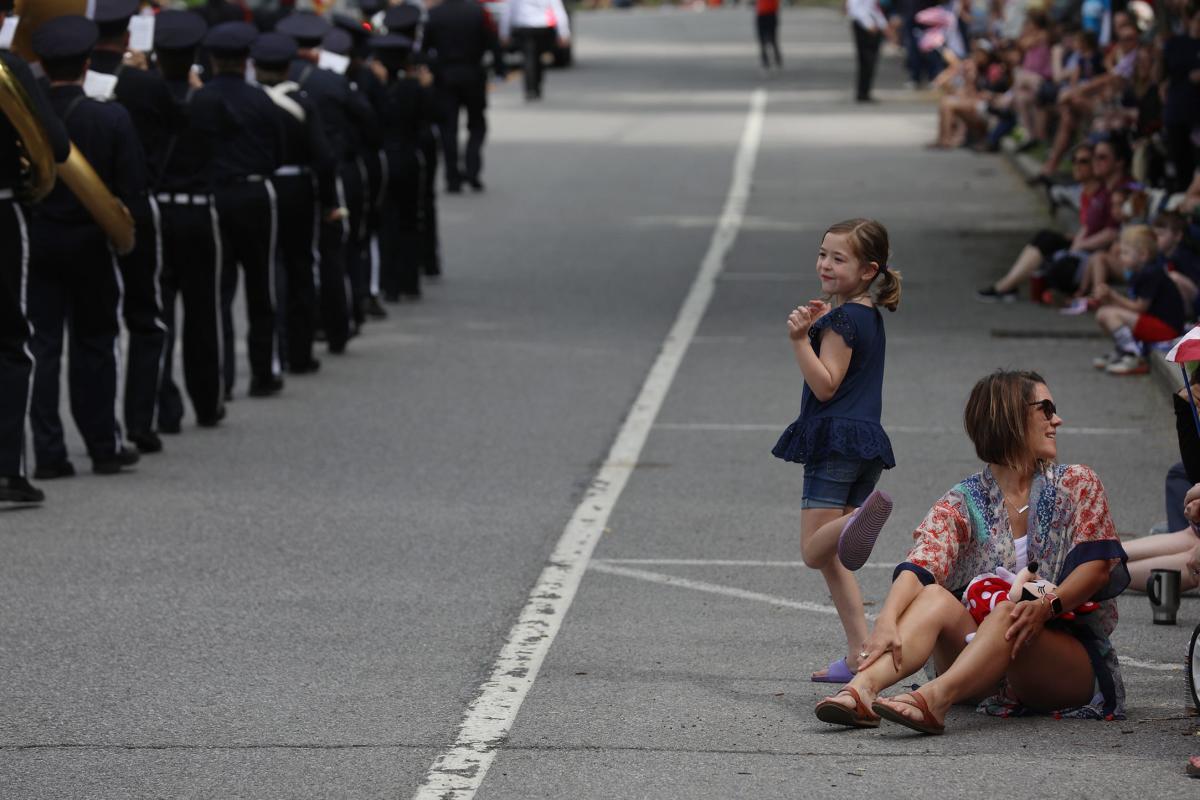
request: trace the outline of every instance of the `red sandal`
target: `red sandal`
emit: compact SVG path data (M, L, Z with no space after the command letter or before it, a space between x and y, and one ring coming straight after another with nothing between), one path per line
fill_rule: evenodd
M824 722L856 728L878 728L881 720L865 704L856 690L850 686L845 686L835 694L848 693L854 698L855 706L853 710L829 698L818 703L815 709L817 718Z
M872 709L883 718L924 734L933 735L942 735L945 731L944 721L939 721L932 713L926 700L918 690L912 690L906 694L913 699L908 701L896 698L887 698L891 702L902 703L916 708L920 713L920 719L913 719L895 710L888 705L878 700L872 705Z

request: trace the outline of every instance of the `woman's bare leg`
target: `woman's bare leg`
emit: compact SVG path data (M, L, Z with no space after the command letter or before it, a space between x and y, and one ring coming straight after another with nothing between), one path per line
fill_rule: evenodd
M1196 545L1194 543L1191 549L1178 553L1158 556L1136 560L1131 559L1127 564L1131 578L1131 582L1128 588L1133 591L1144 592L1152 570L1161 569L1176 570L1181 573L1180 590L1187 591L1196 588L1200 580L1187 566Z
M1161 556L1173 555L1181 553L1190 553L1200 542L1200 538L1193 533L1189 527L1182 530L1164 534L1157 534L1124 541L1123 546L1130 562Z
M845 633L847 662L851 666L855 663L854 656L860 650L868 635L868 631L861 590L853 574L843 566L836 557L838 539L853 507L842 509L805 509L802 513L801 547L803 559L808 566L819 571L824 578Z
M1044 630L1013 661L1011 657L1012 643L1004 638L1012 622L1010 615L1015 605L1005 600L996 606L979 627L975 637L947 669L919 689L934 716L942 720L952 705L965 701L977 701L997 689L1001 679L1007 674L1014 694L1025 704L1043 711L1082 705L1089 701L1093 695L1094 678L1089 658L1078 640L1066 633ZM881 701L910 719L919 720L922 712L914 706L902 701L906 694ZM1055 664L1054 670L1046 670L1046 664Z
M869 705L879 692L920 670L932 655L939 670L949 666L964 649L966 635L975 630L974 622L959 600L948 591L936 584L924 588L900 615L897 628L902 643L900 668L896 667L891 653L885 653L869 666L861 670L849 684L857 690L865 703ZM853 709L854 704L849 695L834 695L833 700Z
M993 286L997 292L1009 292L1019 287L1021 283L1032 275L1043 262L1043 257L1040 251L1031 245L1026 245L1022 250L1006 275Z

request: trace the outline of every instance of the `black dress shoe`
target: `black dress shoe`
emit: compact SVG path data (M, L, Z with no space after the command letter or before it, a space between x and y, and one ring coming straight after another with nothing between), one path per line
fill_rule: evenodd
M159 436L154 431L147 431L143 432L128 432L127 439L137 446L138 452L142 454L157 453L162 451L163 445Z
M469 178L465 181L472 189L474 191L478 193L484 191L485 187L482 181L478 178Z
M222 405L215 414L208 416L197 416L197 424L199 427L210 428L215 427L226 417L226 410Z
M341 355L345 353L347 346L347 342L345 341L334 343L332 342L327 345L327 352L333 355Z
M291 366L288 370L290 374L297 375L310 374L319 371L321 364L319 360L315 358L310 358L308 362Z
M377 319L383 319L387 317L388 313L381 303L379 297L372 295L367 298L364 304L364 311L367 317Z
M168 421L164 421L160 418L158 426L158 432L161 434L176 435L181 433L181 422L178 420Z
M34 487L24 476L1 476L0 481L0 502L19 503L42 503L45 498L44 492Z
M65 459L56 463L45 465L40 465L35 469L34 478L38 480L49 480L66 477L71 477L77 474L73 465L69 460Z
M448 184L445 190L447 194L462 194L462 188L461 184Z
M263 379L252 379L248 394L252 397L267 397L272 396L280 392L284 385L283 379L273 375L272 377Z
M393 304L398 303L400 298L399 293L395 292L385 292L383 296L384 301L388 303Z
M134 465L139 461L140 457L137 451L125 448L121 448L112 454L101 459L93 459L92 470L94 474L103 475L117 474L126 467Z

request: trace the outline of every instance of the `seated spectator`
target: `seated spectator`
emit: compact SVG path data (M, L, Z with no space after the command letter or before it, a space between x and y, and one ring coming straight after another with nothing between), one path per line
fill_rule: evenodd
M1152 570L1159 569L1179 570L1181 574L1181 591L1189 591L1200 586L1200 484L1196 484L1187 493L1184 503L1184 514L1190 524L1186 528L1169 533L1149 536L1130 541L1125 544L1131 581L1128 589L1144 592Z
M1150 370L1142 354L1144 345L1171 340L1181 335L1185 317L1183 300L1175 283L1168 275L1164 263L1159 259L1156 237L1147 225L1128 226L1120 236L1120 264L1131 273L1128 297L1106 284L1098 287L1092 296L1101 307L1097 313L1097 323L1112 337L1115 347L1113 353L1093 360L1093 366L1114 375L1144 374Z
M1074 297L1081 298L1092 296L1105 285L1112 283L1123 284L1128 282L1130 275L1120 260L1120 241L1115 239L1107 249L1097 251L1088 256L1086 266ZM1135 184L1115 187L1111 195L1112 214L1114 223L1121 228L1128 225L1147 225L1148 205L1146 192ZM1097 306L1093 303L1089 305L1093 310Z
M934 80L934 85L946 92L939 102L937 139L928 146L933 149L947 149L959 146L986 134L988 118L987 114L988 104L995 96L1008 90L1005 72L983 39L973 45L969 59L956 61Z
M1200 124L1200 77L1197 72L1200 61L1200 3L1193 3L1188 14L1184 34L1169 37L1163 45L1162 62L1166 85L1163 115L1163 131L1168 163L1166 186L1171 191L1177 192L1185 189L1196 167L1194 132Z
M1045 135L1044 113L1039 115L1038 98L1048 94L1047 85L1052 87L1055 75L1053 45L1049 20L1043 13L1033 12L1027 16L1025 29L1019 41L1022 56L1020 65L1015 69L1013 79L1013 108L1019 122L1029 137L1024 145L1025 149L1041 141Z
M1127 183L1128 145L1118 138L1097 142L1090 155L1091 178L1085 185L1085 202L1081 204L1081 226L1073 238L1069 239L1056 231L1041 230L1021 252L1005 276L994 284L979 291L976 298L983 302L1015 301L1021 283L1041 270L1047 286L1072 294L1081 283L1085 259L1088 254L1107 248L1117 237L1117 224L1113 217L1110 203L1112 190ZM1083 150L1077 150L1077 156L1082 157Z
M1175 212L1163 212L1156 217L1153 226L1159 249L1169 275L1175 282L1187 305L1187 319L1194 319L1196 315L1196 300L1200 290L1200 255L1184 241L1187 225L1183 217Z

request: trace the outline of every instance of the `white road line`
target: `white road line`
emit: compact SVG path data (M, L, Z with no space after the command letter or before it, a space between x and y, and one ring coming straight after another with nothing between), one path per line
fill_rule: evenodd
M774 606L837 616L837 610L832 606L805 601L800 601L738 588L678 577L656 572L620 566L617 559L602 560L598 559L591 563L590 570L670 586L754 601ZM1119 658L1121 666L1156 671L1183 671L1182 664L1142 661L1122 655ZM792 562L748 562L750 564L784 565ZM876 615L867 613L867 620L874 620ZM710 564L715 562L707 561L699 563ZM738 564L747 562L732 562Z
M656 572L619 566L599 561L591 563L592 571L632 578L660 584L759 602L775 606L836 616L837 612L835 607L814 602L793 600L777 596L701 581L678 577ZM868 613L868 619L873 619L874 615Z
M608 458L592 480L584 498L574 512L512 629L487 679L468 708L453 746L436 759L414 796L414 800L467 800L475 795L513 723L570 606L595 547L643 449L660 408L714 292L715 281L736 238L750 194L753 171L761 139L767 94L760 88L751 95L750 106L733 167L733 175L722 213L690 290L610 450Z
M736 423L673 423L665 422L655 424L654 429L661 430L712 432L739 432L782 431L787 424ZM1104 436L1126 435L1131 436L1144 435L1144 429L1127 427L1075 427L1063 426L1058 430L1065 435ZM936 435L963 435L960 428L920 426L892 425L884 423L884 427L887 432L897 434Z

